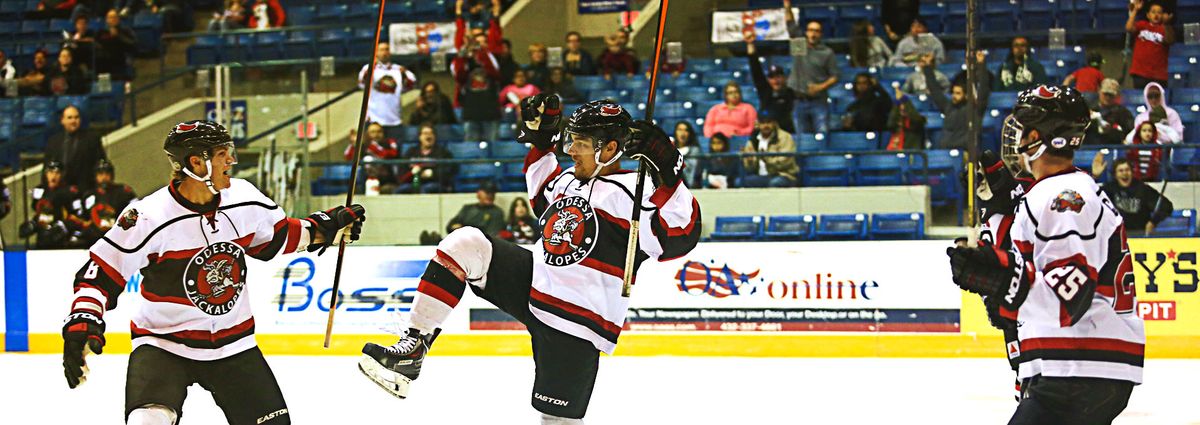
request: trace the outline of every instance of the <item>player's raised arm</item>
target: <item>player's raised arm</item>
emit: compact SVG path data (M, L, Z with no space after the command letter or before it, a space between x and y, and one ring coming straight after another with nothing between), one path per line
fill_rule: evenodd
M549 187L549 183L563 172L554 153L561 139L560 125L562 114L561 98L556 94L538 94L521 100L520 104L522 121L518 123L519 127L518 141L528 143L532 146L526 156L523 170L525 174L529 199L535 215L540 215L546 210L550 200L545 190Z
M278 255L288 254L303 250L324 252L325 248L336 242L336 235L339 230L349 227L348 237L350 241L358 240L363 225L366 219L365 210L361 205L356 204L349 207L340 206L316 212L303 219L287 217L281 208L270 209L267 217L260 221L261 225L256 231L247 252L250 256L263 261L269 260ZM274 202L261 193L261 202L274 206ZM258 190L247 183L247 190Z
M630 140L624 150L632 159L645 159L650 166L654 187L654 191L647 191L648 199L643 200L655 206L647 227L642 227L641 240L646 241L643 248L661 261L677 258L691 251L698 243L701 231L700 220L700 206L680 177L685 165L680 154L664 131L649 121L639 120L633 122Z

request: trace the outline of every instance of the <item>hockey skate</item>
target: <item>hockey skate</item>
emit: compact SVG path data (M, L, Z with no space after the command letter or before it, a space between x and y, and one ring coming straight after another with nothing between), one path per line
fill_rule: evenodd
M440 333L440 329L436 329L432 334L422 335L415 329L410 329L394 345L385 347L372 343L367 343L362 350L363 355L359 362L359 368L362 373L382 388L399 398L406 398L412 381L416 380L419 375L424 358L436 337Z

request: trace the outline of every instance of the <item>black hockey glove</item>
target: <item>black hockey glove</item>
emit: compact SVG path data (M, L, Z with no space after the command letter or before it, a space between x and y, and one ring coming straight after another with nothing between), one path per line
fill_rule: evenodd
M996 297L998 302L1011 307L1018 306L1027 292L1033 276L1031 265L1011 251L995 249L989 246L974 248L965 248L953 247L947 249L954 283L963 289L983 296Z
M315 212L305 219L311 223L310 231L314 241L317 233L323 235L323 241L319 243L310 243L306 249L310 252L317 252L319 256L330 246L337 243L336 237L339 230L350 226L348 234L349 242L358 240L360 236L363 222L365 222L365 208L357 203L349 207L339 206L323 211Z
M519 123L519 132L517 140L524 143L529 143L541 150L552 150L553 146L558 143L561 138L559 128L562 116L562 101L558 94L538 94L522 99L520 103L522 122Z
M995 328L1003 331L1016 329L1016 322L1000 314L1001 297L997 296L986 296L982 297L989 323Z
M977 187L977 195L981 201L982 206L990 213L1009 214L1014 210L1017 198L1016 194L1017 182L1012 174L997 154L989 149L981 154L978 166L982 173L983 179Z
M635 120L631 126L631 136L624 149L625 153L632 159L645 160L654 169L653 175L657 187L673 187L680 182L680 174L684 167L682 156L664 131L649 121L643 120Z
M87 349L96 354L101 354L106 341L104 336L105 324L101 317L93 311L87 310L75 310L67 318L62 332L64 341L63 360L64 371L69 387L73 389L85 382L88 370L84 359Z

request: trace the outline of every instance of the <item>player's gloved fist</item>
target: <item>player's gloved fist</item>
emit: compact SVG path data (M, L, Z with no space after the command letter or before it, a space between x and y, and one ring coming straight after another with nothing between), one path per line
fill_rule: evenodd
M977 194L985 207L990 211L1002 213L1011 212L1015 206L1016 197L1014 193L1017 188L1017 183L1014 177L1002 160L996 153L990 150L986 150L980 155L979 168L982 172L983 179L977 188Z
M517 140L524 143L529 143L542 150L549 150L559 141L560 135L559 127L562 116L562 101L558 94L547 94L542 93L527 97L521 100L520 107L522 120L521 127Z
M349 207L339 206L323 211L315 212L305 219L309 221L314 243L310 243L306 249L310 252L317 251L319 256L331 245L337 243L337 235L339 231L349 226L349 230L345 237L349 239L347 242L357 241L361 235L362 225L366 218L364 207L355 203ZM317 240L316 235L321 235L321 240Z
M64 373L69 387L73 389L85 382L88 370L84 357L89 350L96 354L101 354L105 343L104 333L105 323L96 312L85 310L76 310L69 315L63 328L64 347L63 356Z
M637 120L632 123L630 140L626 143L624 151L633 159L644 160L654 168L655 183L659 187L673 187L680 182L680 174L684 167L682 156L664 131L650 121L644 120Z
M1016 327L1016 322L1000 314L1000 304L1001 297L997 296L988 296L983 298L986 313L990 324L995 328L999 330L1011 330L1015 331Z
M976 294L992 297L1005 297L1000 300L1011 306L1018 303L1009 293L1015 281L1017 291L1028 286L1026 279L1031 278L1032 274L1023 258L1008 250L999 250L989 246L973 248L952 247L947 249L954 283L963 289Z

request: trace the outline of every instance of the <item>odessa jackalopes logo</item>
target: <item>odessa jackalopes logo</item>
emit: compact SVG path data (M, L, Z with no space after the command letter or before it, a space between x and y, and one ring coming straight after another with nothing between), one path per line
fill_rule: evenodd
M566 266L580 262L590 253L596 242L597 227L595 213L585 198L575 196L561 199L553 203L543 215L539 223L543 227L542 240L546 264L553 266Z
M223 315L231 311L240 296L246 278L245 252L239 245L229 242L217 242L201 250L191 258L184 273L184 288L188 298L196 307L210 315Z

